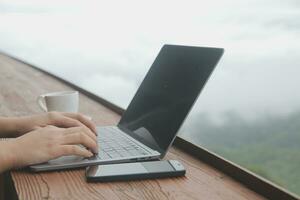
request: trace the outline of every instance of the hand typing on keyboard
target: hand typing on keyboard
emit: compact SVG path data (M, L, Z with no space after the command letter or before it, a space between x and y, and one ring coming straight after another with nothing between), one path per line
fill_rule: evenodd
M51 112L44 114L26 117L12 118L8 118L0 117L0 137L3 136L10 137L17 136L17 138L0 142L0 172L12 168L20 167L45 162L62 156L73 155L88 157L94 156L92 152L97 153L98 151L98 146L96 134L96 129L93 123L80 114Z
M120 130L114 127L105 127L105 131L101 132L101 136L98 136L99 152L96 156L99 159L103 159L118 158L134 156L141 155L146 155L150 153L144 149L137 144L128 137L127 137L123 134L120 133Z

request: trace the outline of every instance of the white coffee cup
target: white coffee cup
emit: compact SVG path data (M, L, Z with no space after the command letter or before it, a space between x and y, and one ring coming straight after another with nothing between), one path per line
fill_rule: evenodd
M74 113L78 112L79 102L79 95L78 91L59 91L61 92L56 92L39 95L37 99L38 104L43 111L47 112L51 111L68 112L74 112Z

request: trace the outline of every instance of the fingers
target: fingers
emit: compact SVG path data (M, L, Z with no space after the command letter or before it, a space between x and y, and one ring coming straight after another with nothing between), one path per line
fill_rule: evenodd
M51 123L56 126L67 128L72 127L79 127L77 126L87 127L92 131L93 131L95 135L97 135L96 128L93 122L81 114L77 113L67 113L53 112L49 112L48 115L51 121L50 123Z
M73 127L86 126L79 121L68 117L66 117L62 115L63 116L56 117L53 121L54 125L59 127L70 128L68 127Z
M85 157L89 157L93 156L93 153L92 153L86 149L81 147L77 145L63 145L61 146L60 147L59 152L59 156L75 155Z
M64 129L64 133L67 134L72 134L78 132L83 132L90 137L95 141L97 141L97 136L92 132L91 131L91 130L86 127L70 127L72 128L68 128Z
M95 153L98 153L98 149L97 136L93 133L92 133L90 129L84 126L79 127L63 128L59 128L52 126L47 126L48 129L52 129L52 127L55 128L55 132L59 134L58 137L59 137L57 141L58 141L60 145L76 145L80 144L91 150Z
M84 132L79 131L71 133L65 132L65 134L63 137L63 144L66 145L70 145L79 144L83 145L88 148L92 150L94 153L98 153L98 148L97 141L93 139L88 135Z
M62 113L63 115L67 117L72 118L79 121L79 122L83 124L89 128L97 135L96 127L93 122L83 115L78 113Z

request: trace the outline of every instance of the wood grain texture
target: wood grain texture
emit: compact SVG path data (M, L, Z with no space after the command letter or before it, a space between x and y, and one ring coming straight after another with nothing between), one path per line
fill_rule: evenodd
M172 147L166 158L180 160L187 169L187 173L185 177L154 180L135 181L107 183L86 183L83 169L41 173L31 173L24 170L16 171L12 171L11 174L18 198L26 200L53 199L87 199L85 200L100 199L171 199L237 199L241 200L246 199L265 199L219 171L183 152L176 148ZM72 90L72 88L45 74L12 59L4 55L0 54L0 114L3 116L18 116L31 114L41 112L36 103L36 97L40 94L54 91L67 90ZM121 117L109 109L83 95L80 95L80 111L91 116L97 125L109 125L116 124Z

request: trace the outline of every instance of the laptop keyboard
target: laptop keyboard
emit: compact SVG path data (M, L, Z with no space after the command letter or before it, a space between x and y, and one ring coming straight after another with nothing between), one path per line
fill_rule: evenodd
M145 155L149 154L149 152L138 144L125 135L116 127L103 127L101 128L102 132L98 134L101 136L99 138L98 136L99 152L97 155L95 155L98 159L102 159L119 158L132 156Z

